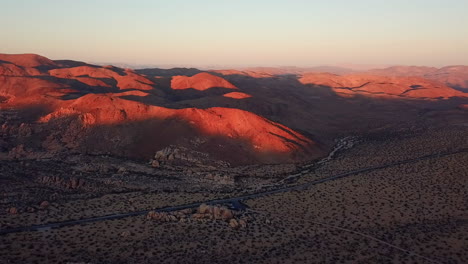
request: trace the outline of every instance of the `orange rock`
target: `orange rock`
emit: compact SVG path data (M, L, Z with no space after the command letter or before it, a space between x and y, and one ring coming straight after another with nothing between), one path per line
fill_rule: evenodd
M238 228L239 226L239 222L235 219L231 219L229 222L229 226L232 228Z
M159 161L155 160L154 159L151 163L151 166L155 168L161 167L160 166L160 165Z
M222 208L221 217L221 219L226 220L233 218L234 216L231 210L230 210L226 208Z
M88 83L90 78L109 79L113 79L117 82L117 86L121 89L133 89L148 90L152 90L154 83L146 78L131 71L125 71L123 76L121 75L113 69L99 67L83 66L77 66L79 67L56 69L50 70L49 73L52 76L60 78L83 80L82 78L86 76ZM100 82L97 84L101 86L102 82Z
M28 67L49 66L57 66L57 64L51 60L45 57L35 54L0 54L0 61L5 61L10 62L16 65L24 67Z
M191 77L185 76L174 76L171 81L171 88L175 90L188 89L192 88L196 90L203 91L212 88L219 88L234 89L238 89L232 84L223 78L207 73L200 73Z
M244 99L252 97L251 95L245 93L237 92L233 92L225 94L222 96L235 99Z
M198 209L198 213L201 214L211 214L213 209L212 210L212 206L204 204L201 204Z

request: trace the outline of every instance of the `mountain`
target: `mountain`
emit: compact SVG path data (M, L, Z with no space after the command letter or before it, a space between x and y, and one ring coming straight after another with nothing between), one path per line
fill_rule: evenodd
M55 63L40 56L22 55L2 55L0 83L1 106L3 114L14 117L7 120L2 129L2 133L13 137L13 140L3 141L0 146L12 156L37 157L67 152L89 153L93 154L104 153L125 157L149 159L159 150L170 145L182 145L213 155L216 159L225 160L233 163L268 162L285 162L303 158L307 155L318 156L321 151L312 140L285 126L245 110L223 107L196 108L192 107L175 108L160 106L171 104L171 96L163 97L169 91L158 87L158 77L152 80L131 70L109 66L103 67L83 65L69 68L66 63ZM208 73L201 73L194 76L171 76L171 90L193 89L201 92L214 87L230 90L238 90L235 86L222 78ZM245 94L225 92L227 98L233 100L249 97ZM139 101L149 97L147 104ZM18 146L25 151L18 154ZM46 66L52 69L38 71Z
M207 73L199 73L190 77L188 76L176 76L172 77L171 84L171 88L175 90L188 89L192 88L196 90L201 91L207 90L211 88L219 88L234 89L238 89L236 87L224 79L220 77Z
M423 76L437 71L438 69L434 67L418 66L393 66L391 67L379 69L374 69L367 71L367 73L375 75L390 76Z
M0 62L5 62L14 64L21 67L33 68L42 67L46 67L48 66L53 67L57 66L57 64L51 60L45 57L35 54L18 54L20 55L12 54L0 54Z
M383 97L424 98L430 99L437 98L468 97L468 94L461 92L437 82L419 77L382 76L361 74L353 75L344 75L342 76L330 74L321 74L312 73L305 74L298 80L304 84L310 84L331 87L336 94L348 96L359 95L374 97L378 96Z
M448 86L457 89L461 91L468 92L468 66L448 66L441 68L428 67L408 66L395 66L391 67L382 69L376 69L368 71L369 74L377 75L390 76L417 76L436 81L443 83Z
M203 71L195 69L151 69L133 70L110 66L98 66L76 61L64 60L53 61L39 55L23 54L19 55L0 55L0 117L2 136L0 140L0 159L37 158L72 154L103 154L147 160L152 158L156 152L171 146L178 146L233 165L259 163L273 163L296 162L314 159L326 154L339 138L354 134L364 134L385 129L405 129L416 124L423 127L444 125L448 122L463 122L466 118L467 94L429 78L404 76L405 69L391 69L400 76L383 76L379 74L360 74L302 73L296 69L217 70ZM464 68L456 67L436 71L448 72L450 76L463 76ZM412 69L407 69L409 75L435 69Z
M336 74L346 74L351 73L356 71L351 69L340 67L330 66L326 66L308 67L306 68L289 66L290 67L251 67L240 69L213 70L210 71L224 75L241 75L253 77L258 78L271 77L279 75L298 75L311 72L316 72L320 73L324 72Z
M448 66L442 68L437 71L430 74L425 75L424 77L430 79L436 80L446 84L447 85L456 89L466 92L468 92L468 66Z

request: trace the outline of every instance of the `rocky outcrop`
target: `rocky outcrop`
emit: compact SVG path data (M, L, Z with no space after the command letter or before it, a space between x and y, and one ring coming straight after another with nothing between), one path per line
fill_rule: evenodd
M237 220L235 219L231 219L229 222L229 226L232 228L238 228L239 226L239 224Z
M53 185L73 190L82 188L86 185L86 181L84 180L85 179L72 177L73 178L67 178L56 176L41 176L43 177L39 177L38 182L44 184L49 185Z
M178 146L174 146L172 145L161 150L157 151L154 157L151 161L151 166L157 168L163 165L178 166L198 166L200 167L205 166L224 167L228 167L231 165L227 162L210 158L209 154L188 149L189 148Z
M196 214L195 213L192 217L196 219L202 219L223 220L228 220L234 217L234 216L233 212L229 209L223 206L214 206L203 204L199 206L199 207Z
M161 212L151 211L148 213L146 218L149 220L154 220L162 222L184 222L189 218L193 211L194 210L188 209L184 209L186 210L182 210L174 212Z
M187 76L173 76L171 83L171 88L175 90L193 89L201 91L207 90L213 88L237 89L238 88L226 80L220 77L205 72L201 73L195 75L191 77Z
M174 212L161 212L151 211L147 214L146 218L149 220L155 220L161 222L180 222L199 221L203 222L210 221L222 221L227 223L230 227L235 228L243 228L247 227L247 223L246 219L238 219L235 213L231 210L224 206L214 205L201 204L196 210L186 209Z

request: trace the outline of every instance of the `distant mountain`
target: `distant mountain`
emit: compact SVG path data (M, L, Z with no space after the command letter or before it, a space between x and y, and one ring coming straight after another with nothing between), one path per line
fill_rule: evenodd
M134 70L138 73L150 76L171 77L169 76L181 75L192 76L194 75L202 72L201 70L194 68L174 68L168 69L152 68L149 68L145 69L140 69Z
M446 84L447 85L454 88L468 93L468 66L449 66L442 68L435 72L426 75L423 77L430 79L436 80Z
M355 72L354 70L346 68L341 67L329 66L305 67L303 68L301 67L288 66L290 67L261 67L245 68L241 70L245 71L256 72L266 73L274 75L287 74L300 74L308 72L326 72L336 74L345 74Z
M376 75L389 76L424 76L424 75L436 72L439 69L434 67L416 66L394 66L390 67L381 69L374 69L367 71L367 73Z
M361 74L347 75L341 76L330 74L322 74L311 73L303 75L299 81L304 84L309 84L330 87L338 94L346 96L361 95L361 96L380 97L427 98L437 98L468 97L468 94L459 91L431 80L419 77L393 76L382 76Z
M414 66L395 66L390 68L380 69L376 69L368 71L369 74L381 75L386 76L416 76L423 77L429 79L438 81L461 91L468 92L468 66L449 66L441 68L428 67Z

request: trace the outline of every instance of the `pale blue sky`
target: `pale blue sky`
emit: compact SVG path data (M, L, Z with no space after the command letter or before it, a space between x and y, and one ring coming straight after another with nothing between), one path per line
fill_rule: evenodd
M119 62L144 64L217 65L259 65L270 66L285 65L308 66L345 63L368 64L444 65L468 63L468 0L304 0L239 0L233 1L211 0L74 0L0 0L1 13L0 20L0 53L38 53L54 59L67 58L95 62Z

